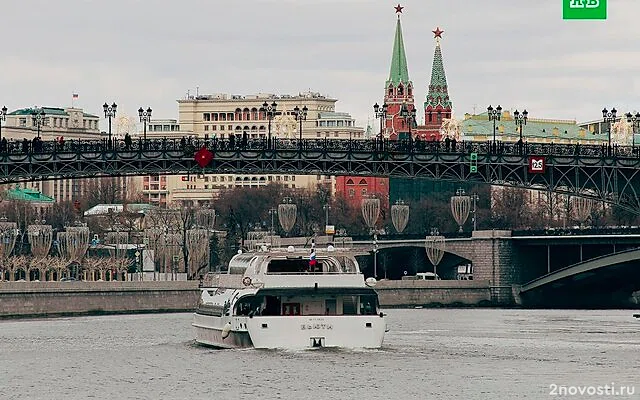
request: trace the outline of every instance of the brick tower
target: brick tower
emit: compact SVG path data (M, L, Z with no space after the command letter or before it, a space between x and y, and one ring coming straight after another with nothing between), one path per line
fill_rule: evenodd
M389 77L385 84L384 104L387 104L386 117L384 121L383 137L393 140L400 138L408 137L411 123L411 128L415 128L415 119L411 117L412 110L415 116L415 110L413 90L413 84L409 77L408 69L403 39L400 15L403 8L399 5L395 7L397 16L396 26Z
M424 104L425 118L425 124L420 131L421 139L432 140L439 140L442 123L443 119L452 117L452 104L449 97L448 88L443 62L440 43L443 31L438 28L433 31L436 44L434 53L430 83Z

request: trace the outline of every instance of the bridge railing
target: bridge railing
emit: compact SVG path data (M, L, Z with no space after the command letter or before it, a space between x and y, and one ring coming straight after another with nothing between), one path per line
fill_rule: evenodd
M138 139L124 140L120 139L106 140L63 140L59 141L29 140L16 141L3 139L0 143L0 155L11 155L44 153L87 152L115 152L176 151L192 153L204 147L212 151L278 151L380 153L413 154L464 154L477 153L481 155L503 155L526 156L533 155L560 156L609 157L640 158L640 151L634 146L575 144L490 142L452 141L442 141L358 139L285 139L275 138L270 141L265 138L243 138L239 139L229 138L198 138L186 137L181 139Z

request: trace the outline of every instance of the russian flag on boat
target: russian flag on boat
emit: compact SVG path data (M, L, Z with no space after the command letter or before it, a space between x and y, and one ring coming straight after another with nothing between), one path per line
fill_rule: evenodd
M315 249L313 249L310 256L309 263L309 267L314 268L316 264L316 256Z

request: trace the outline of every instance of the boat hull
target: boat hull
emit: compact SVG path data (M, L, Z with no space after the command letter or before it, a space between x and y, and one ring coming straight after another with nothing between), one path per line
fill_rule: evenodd
M196 334L196 342L204 345L225 348L233 348L252 347L260 349L303 349L321 347L358 348L381 348L386 328L386 318L376 315L304 316L257 316L252 318L246 317L220 317L195 314L193 324ZM233 325L226 338L222 338L224 326L229 322Z

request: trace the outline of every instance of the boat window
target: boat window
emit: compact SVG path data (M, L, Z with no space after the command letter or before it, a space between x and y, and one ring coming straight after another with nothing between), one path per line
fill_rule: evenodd
M300 312L300 303L283 303L282 306L282 315L301 315Z
M343 314L346 315L353 315L357 314L357 306L358 296L345 296L343 299Z
M268 266L267 273L296 273L309 272L310 270L309 260L300 258L298 259L275 259L270 261ZM317 261L311 272L321 272L323 268L323 265L321 261Z
M375 295L364 295L360 297L360 315L373 315L377 314L377 303Z
M281 301L279 296L265 296L265 301L266 305L261 315L280 315L281 309Z

